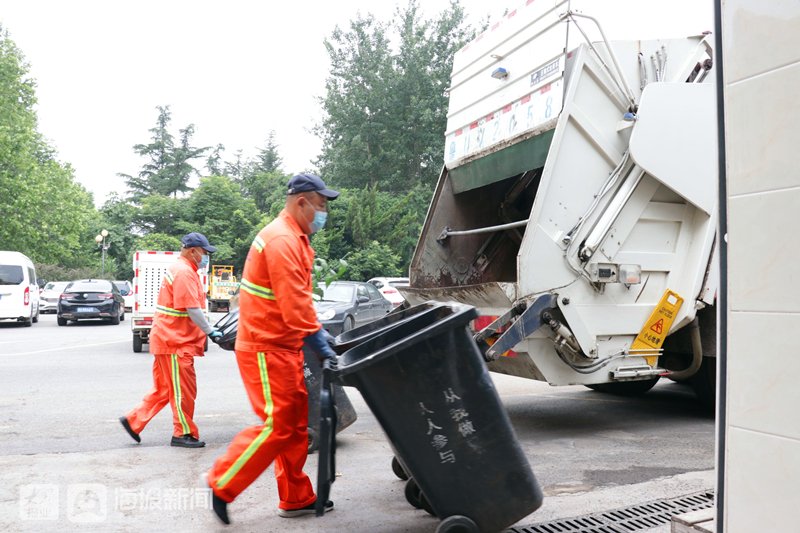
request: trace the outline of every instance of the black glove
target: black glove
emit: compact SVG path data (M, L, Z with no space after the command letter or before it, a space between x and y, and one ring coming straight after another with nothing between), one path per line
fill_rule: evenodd
M336 342L335 337L331 335L328 331L323 328L319 331L322 331L326 341L330 347L334 348L336 346Z
M331 347L327 340L326 335L330 338L330 334L322 328L315 333L306 337L304 340L316 353L321 363L328 359L336 360L336 354Z

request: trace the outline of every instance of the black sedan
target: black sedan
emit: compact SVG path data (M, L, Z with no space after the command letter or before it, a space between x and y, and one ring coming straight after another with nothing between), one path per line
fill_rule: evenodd
M117 325L124 319L125 308L124 299L119 290L111 281L99 279L74 280L65 287L58 302L57 313L57 322L59 326L65 326L69 320L76 321L86 319L103 319Z
M326 330L334 336L376 319L380 318L393 309L392 305L372 284L364 282L342 281L336 281L323 288L323 295L315 304L318 318Z

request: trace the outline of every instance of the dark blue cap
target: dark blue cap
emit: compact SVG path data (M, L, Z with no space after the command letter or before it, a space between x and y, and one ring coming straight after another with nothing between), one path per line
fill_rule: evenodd
M340 193L334 190L328 189L324 182L319 176L308 173L303 173L293 176L288 183L288 195L297 194L303 192L308 192L315 191L329 199L332 200L338 197Z
M182 245L184 248L197 247L201 247L210 253L214 253L217 249L217 248L211 245L208 240L202 233L193 232L184 236L181 240Z

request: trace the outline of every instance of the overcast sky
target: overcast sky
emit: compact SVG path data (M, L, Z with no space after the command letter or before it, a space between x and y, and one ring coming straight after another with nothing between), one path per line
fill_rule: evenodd
M137 174L142 162L132 151L133 144L149 142L149 129L155 125L158 104L171 106L173 135L191 122L196 126L195 146L225 145L228 161L239 148L250 157L263 145L270 130L274 130L286 173L309 169L320 150L320 141L309 132L321 113L316 98L322 96L329 62L322 42L338 24L343 27L360 12L387 21L398 4L397 0L308 0L304 2L240 0L139 0L125 3L103 0L0 0L0 23L26 56L37 84L39 130L58 151L59 159L74 166L77 179L93 193L99 206L111 191L125 192L125 183L116 173ZM680 37L713 29L712 0L574 0L573 7L598 17L610 39ZM473 24L491 14L495 21L505 9L523 5L526 0L460 0ZM418 0L428 17L447 8L448 0Z

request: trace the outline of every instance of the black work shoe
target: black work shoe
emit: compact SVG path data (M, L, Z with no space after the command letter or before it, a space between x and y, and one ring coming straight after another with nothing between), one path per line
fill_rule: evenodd
M205 442L199 440L194 437L190 434L186 434L179 437L173 436L171 440L171 446L190 448L200 448L205 446Z
M134 440L138 443L142 442L139 434L133 431L126 417L124 416L119 418L119 420L123 427L130 436Z
M216 495L212 489L212 502L213 510L216 515L221 522L227 525L231 523L227 513L227 503Z
M227 503L214 493L208 480L208 473L203 473L201 476L202 484L203 488L207 488L210 490L212 497L212 509L217 517L223 524L228 525L231 523L227 513Z
M315 509L316 502L309 505L299 509L287 510L279 508L278 511L278 515L282 517L288 518L292 518L307 515L315 514L316 510ZM324 510L326 513L334 509L334 504L330 499L325 503Z

